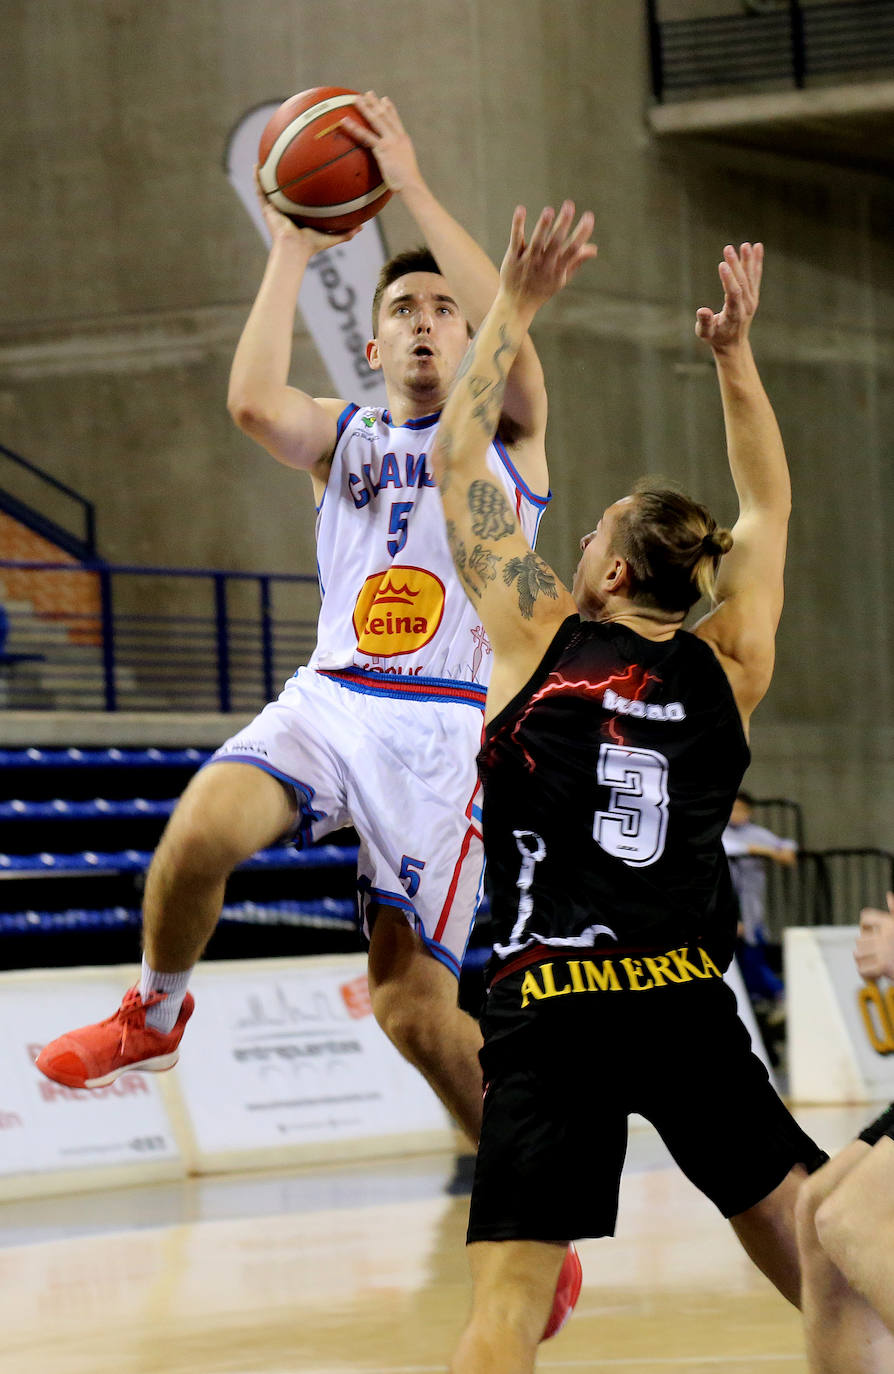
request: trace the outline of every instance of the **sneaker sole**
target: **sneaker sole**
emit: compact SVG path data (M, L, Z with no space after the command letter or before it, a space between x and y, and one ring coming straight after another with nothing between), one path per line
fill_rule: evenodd
M98 1088L107 1085L127 1073L139 1071L160 1072L170 1069L179 1061L179 1050L173 1053L123 1065L106 1075L91 1079L86 1079L82 1085L73 1084L70 1086L82 1086L88 1089Z

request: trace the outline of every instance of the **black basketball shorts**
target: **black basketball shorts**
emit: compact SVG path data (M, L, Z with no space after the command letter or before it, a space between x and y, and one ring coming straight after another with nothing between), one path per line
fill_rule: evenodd
M483 1126L472 1190L468 1242L519 1239L559 1242L614 1234L620 1179L626 1152L628 1113L639 1113L654 1124L680 1169L728 1218L743 1212L771 1193L798 1162L812 1172L829 1157L799 1127L775 1091L737 1013L735 995L720 977L651 989L647 997L628 989L607 990L591 996L551 998L511 1026L512 1009L519 1006L523 972L508 975L490 991L484 1019L485 1042L481 1057L486 1085Z
M889 1107L884 1110L879 1117L861 1132L858 1138L871 1146L875 1145L884 1135L894 1140L894 1102Z

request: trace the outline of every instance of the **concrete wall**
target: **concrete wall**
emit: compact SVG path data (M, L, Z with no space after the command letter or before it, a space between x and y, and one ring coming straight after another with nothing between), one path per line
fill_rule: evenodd
M0 438L97 501L102 554L113 560L310 571L313 567L312 510L307 479L279 468L232 427L224 407L229 360L263 267L263 247L221 171L226 135L247 107L317 84L371 85L396 99L433 188L497 258L517 199L533 208L568 194L596 210L600 258L543 317L537 331L551 394L550 447L556 500L544 523L541 550L565 576L574 564L576 539L641 471L659 471L684 482L728 521L734 514L712 367L691 333L696 306L720 301L716 268L723 243L761 237L767 245L766 285L754 342L791 454L795 501L786 607L774 688L754 721L753 789L802 801L813 844L894 844L892 441L894 348L894 194L889 183L869 174L706 142L658 143L647 132L648 74L644 16L634 0L367 0L40 0L4 0L5 102L0 137L4 195L0 199ZM313 392L330 390L311 343L298 327L293 378ZM417 238L403 208L393 200L382 217L391 250Z

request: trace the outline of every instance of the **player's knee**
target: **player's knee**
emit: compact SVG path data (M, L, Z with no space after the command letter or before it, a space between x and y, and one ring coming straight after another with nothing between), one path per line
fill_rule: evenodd
M407 1058L416 1059L427 1052L431 1039L429 1019L424 1001L412 987L398 981L388 981L374 989L371 994L372 1007L376 1021L387 1036Z
M847 1272L850 1257L861 1242L859 1219L848 1205L846 1198L842 1197L840 1189L836 1189L821 1201L815 1211L814 1221L817 1238L824 1251L843 1272Z
M823 1171L819 1170L804 1180L799 1190L795 1206L795 1217L798 1242L801 1248L816 1241L816 1213L828 1194L828 1190L822 1178Z
M174 813L160 841L153 860L153 866L182 878L196 880L226 877L245 856L242 851L243 847L237 836L228 834L225 829L213 825L200 809L185 798Z
M539 1343L549 1314L550 1299L544 1297L539 1285L516 1278L512 1281L498 1280L488 1283L477 1283L473 1299L473 1319L502 1342L508 1339L533 1348Z

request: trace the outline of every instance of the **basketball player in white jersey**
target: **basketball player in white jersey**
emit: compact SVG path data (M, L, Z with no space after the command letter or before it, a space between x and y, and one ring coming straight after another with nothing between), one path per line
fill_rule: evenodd
M480 744L490 651L480 620L455 576L429 457L443 401L469 341L495 296L499 275L483 251L437 201L420 175L412 144L392 103L369 92L356 102L375 132L345 119L347 129L373 150L390 189L402 198L431 250L386 267L374 307L374 337L367 347L370 366L384 373L389 405L385 411L307 394L288 383L296 301L310 258L343 239L297 226L265 203L264 214L273 239L266 270L233 360L228 405L235 422L282 464L310 475L315 503L322 602L317 648L277 700L219 750L190 783L171 818L148 873L144 907L144 964L141 988L130 990L115 1018L62 1037L41 1051L39 1067L55 1080L77 1087L99 1087L131 1068L165 1069L176 1061L178 1043L193 1006L187 980L217 922L229 872L258 850L289 836L304 844L351 822L360 834L359 896L369 948L369 982L374 1016L405 1057L419 1068L471 1138L477 1139L481 1117L480 1033L475 1022L457 1007L457 978L480 891L483 862L475 755ZM488 459L532 543L549 494L545 451L546 400L542 372L533 347L526 343L508 379L504 419Z

